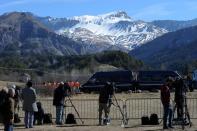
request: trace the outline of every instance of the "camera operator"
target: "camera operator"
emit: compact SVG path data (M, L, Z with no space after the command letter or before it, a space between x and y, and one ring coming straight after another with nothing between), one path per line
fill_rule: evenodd
M113 86L112 83L108 82L106 82L104 88L103 86L100 90L99 97L99 125L102 125L102 112L104 109L105 117L103 121L103 124L110 124L109 114L112 101L112 96L114 92Z
M71 90L68 84L69 83L65 83L61 82L58 87L54 90L53 105L56 106L56 124L58 125L62 125L63 123L64 117L63 119L64 115L64 107L65 97L69 95L69 93Z
M172 106L170 102L171 97L170 96L170 89L172 86L172 82L174 81L170 78L168 78L165 82L163 86L161 88L161 101L163 105L164 114L163 117L163 129L173 128L172 125L172 117L173 113L172 112ZM167 122L167 117L168 119L168 125Z
M184 99L185 93L187 88L185 84L184 85L184 80L180 78L177 78L175 82L175 101L177 109L177 115L178 119L181 119L183 117L183 113Z

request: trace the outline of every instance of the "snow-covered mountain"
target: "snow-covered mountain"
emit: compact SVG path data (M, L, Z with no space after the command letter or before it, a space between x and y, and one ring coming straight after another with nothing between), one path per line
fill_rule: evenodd
M113 12L101 15L93 16L88 15L80 16L76 16L72 18L50 18L52 17L39 18L41 22L42 22L57 33L60 34L68 36L76 41L79 41L85 44L89 44L90 46L97 45L104 45L108 48L111 46L116 46L122 49L129 50L131 50L138 46L139 46L160 36L168 32L168 31L162 28L157 27L150 23L142 21L137 20L133 20L132 18L128 16L126 12L120 11L116 11L118 12Z

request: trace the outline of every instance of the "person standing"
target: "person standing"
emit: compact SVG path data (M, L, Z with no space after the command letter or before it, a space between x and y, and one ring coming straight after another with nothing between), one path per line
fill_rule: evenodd
M1 113L3 113L3 117L4 131L13 131L14 115L14 100L13 98L15 94L15 90L11 88L8 89L8 94L7 94L3 108L3 112Z
M66 93L65 86L68 86L68 84L64 85L64 84L62 81L59 85L54 91L53 104L56 108L56 123L57 125L61 125L63 124L64 114L64 105Z
M13 97L15 102L13 103L15 103L14 107L15 111L16 114L17 110L19 113L19 109L20 97L21 92L20 87L16 86L17 85L12 85L11 88L13 88L15 90L15 94L14 97Z
M113 86L110 82L106 82L105 86L100 89L99 98L99 125L102 125L102 112L104 109L105 117L103 123L104 124L110 124L109 113L110 113L110 109L112 101L111 98L112 100L113 90Z
M186 86L183 79L181 78L177 78L175 82L175 101L177 109L177 116L178 120L182 120L183 118L184 113L185 97L186 97L185 94L187 90L188 87Z
M163 118L163 129L173 128L172 125L172 117L173 113L172 112L172 106L170 102L170 91L169 87L171 87L171 85L172 81L168 78L164 84L161 88L161 101L163 105L163 109L164 113ZM168 123L167 125L167 121L168 119Z
M25 117L24 119L25 123L25 127L28 128L33 128L34 114L34 112L37 112L38 110L36 103L36 98L37 98L35 89L32 86L32 82L30 81L28 81L25 88L22 91L21 97L23 101L23 109L25 112Z

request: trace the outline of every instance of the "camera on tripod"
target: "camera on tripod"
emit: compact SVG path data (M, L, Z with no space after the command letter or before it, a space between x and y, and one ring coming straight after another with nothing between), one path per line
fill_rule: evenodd
M179 77L180 78L176 78L175 82L174 80L175 94L175 99L174 97L175 105L173 111L173 117L175 113L177 110L177 116L176 120L174 117L174 121L176 121L176 124L181 124L183 129L185 125L189 125L191 126L190 116L189 113L187 105L187 99L186 92L188 91L188 87L184 79Z

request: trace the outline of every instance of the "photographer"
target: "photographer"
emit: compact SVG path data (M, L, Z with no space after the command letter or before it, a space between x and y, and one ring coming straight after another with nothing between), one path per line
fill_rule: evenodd
M177 115L178 119L181 119L183 116L183 112L184 98L184 93L185 93L187 88L185 84L184 83L183 79L179 78L177 78L175 82L175 101L177 109Z
M114 92L112 83L108 82L106 82L104 88L103 86L100 90L99 99L99 125L102 125L102 111L104 110L105 115L105 119L103 120L103 124L110 124L109 114L112 101L111 98L112 100L113 90Z
M172 86L172 82L174 82L170 79L172 78L168 78L165 82L163 86L161 88L161 101L163 105L164 110L163 121L163 129L173 128L172 125L172 114L173 116L172 111L172 106L170 102L170 97L171 99L170 94L170 89ZM168 120L168 125L167 122L167 118Z
M65 87L64 84L66 83L61 82L59 85L54 91L53 104L56 108L56 123L57 125L61 125L63 124L64 108L65 96L67 95L66 92L65 88L63 87Z

